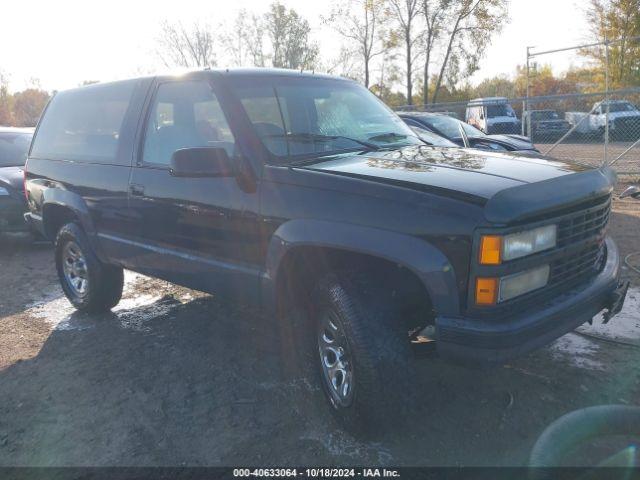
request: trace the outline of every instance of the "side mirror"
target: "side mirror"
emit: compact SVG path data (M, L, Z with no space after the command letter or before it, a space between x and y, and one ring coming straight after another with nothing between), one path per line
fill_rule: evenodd
M640 187L636 185L632 185L627 188L620 196L621 199L627 197L631 197L635 199L640 199Z
M194 147L176 150L172 156L170 166L170 174L175 177L229 177L234 175L234 171L232 162L225 149L217 147Z

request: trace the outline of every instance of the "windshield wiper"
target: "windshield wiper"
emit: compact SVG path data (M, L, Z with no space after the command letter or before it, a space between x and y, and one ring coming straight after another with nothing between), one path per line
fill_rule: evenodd
M380 150L380 147L370 142L349 137L340 135L326 135L307 132L299 132L301 133L271 134L265 136L273 138L280 138L306 140L317 142L329 141L339 139L345 139L359 144L365 147L369 150Z

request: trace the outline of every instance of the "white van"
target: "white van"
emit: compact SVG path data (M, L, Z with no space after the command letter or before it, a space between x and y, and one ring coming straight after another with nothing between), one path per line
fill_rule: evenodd
M466 109L466 122L488 134L521 134L521 124L515 112L505 97L487 97L474 99L469 102Z

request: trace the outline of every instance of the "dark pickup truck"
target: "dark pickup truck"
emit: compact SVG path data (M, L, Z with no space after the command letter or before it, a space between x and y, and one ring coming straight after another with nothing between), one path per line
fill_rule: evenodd
M619 253L606 233L615 176L610 168L594 169L536 158L426 145L390 110L362 86L345 79L279 70L221 70L99 84L55 94L38 125L25 171L29 223L56 243L55 260L64 293L80 311L110 310L121 299L124 267L199 290L231 296L269 308L282 335L285 361L313 364L334 413L348 428L374 428L410 403L415 354L428 350L450 359L470 363L498 363L546 344L604 311L607 318L620 310L626 291L619 283Z

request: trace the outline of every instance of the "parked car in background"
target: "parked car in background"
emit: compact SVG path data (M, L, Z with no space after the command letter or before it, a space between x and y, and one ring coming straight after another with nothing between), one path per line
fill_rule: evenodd
M413 125L409 125L412 131L423 141L427 144L431 146L451 148L460 148L459 145L425 128L418 126Z
M610 137L616 139L637 138L640 134L640 111L637 106L626 100L611 100L607 101L596 102L592 108L591 113L583 112L566 112L565 118L570 125L577 125L575 132L579 134L602 136L605 134L605 128L607 120L607 107L608 105L609 131Z
M290 368L314 373L333 413L348 429L376 431L403 415L412 417L417 398L414 363L425 349L457 362L499 364L553 341L606 309L608 317L620 312L628 284L620 284L619 250L606 232L615 177L613 170L476 150L428 147L404 122L366 88L350 80L289 70L229 69L98 84L55 94L40 121L27 164L25 180L29 208L28 219L55 243L55 263L63 291L72 304L81 311L107 311L121 301L124 268L265 308L267 315L253 315L256 322L276 316L274 336ZM259 356L260 352L249 349L237 354Z
M486 134L496 134L500 133L513 134L517 134L521 133L521 124L514 110L505 97L487 97L474 99L469 102L466 109L465 120L468 124L474 126Z
M33 129L24 129L5 127L0 127L0 232L26 231L28 228L23 216L27 208L24 192L24 177L23 170L33 134Z
M569 122L560 117L556 110L548 109L543 110L532 110L528 112L523 116L524 130L530 137L536 141L541 141L558 139L564 135L570 130L571 126Z
M430 131L447 139L461 147L476 148L485 150L519 152L525 152L529 153L538 151L528 138L520 135L489 135L466 123L446 115L427 112L396 112L410 127L419 127Z

